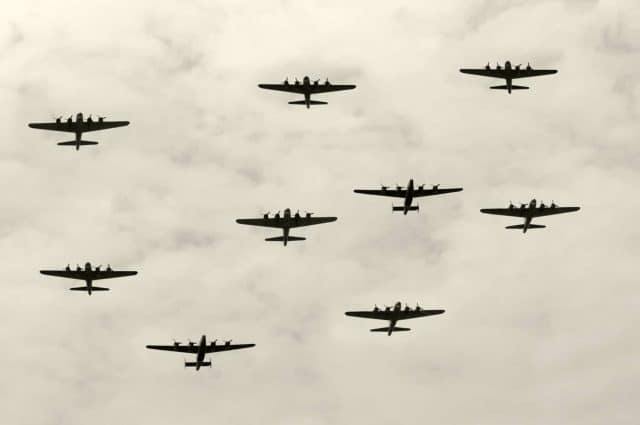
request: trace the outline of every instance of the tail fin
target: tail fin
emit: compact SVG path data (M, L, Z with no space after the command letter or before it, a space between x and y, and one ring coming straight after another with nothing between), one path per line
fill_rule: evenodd
M58 143L58 145L63 146L72 146L81 145L79 146L86 145L97 145L98 143L99 142L91 141L85 141L83 140L78 142L74 141L70 141L62 142Z
M507 90L510 88L506 85L500 85L498 86L491 86L491 89L503 90ZM511 88L511 90L525 90L530 88L528 87L524 86L512 85Z
M525 227L525 225L524 224L520 224L518 225L513 225L505 227L507 229L518 229L523 230ZM529 229L539 229L547 227L544 225L533 224L529 224L527 227Z
M401 332L408 331L412 330L410 328L396 327L385 327L381 328L376 328L369 330L372 332L386 332L389 336L393 332Z
M69 290L76 291L89 291L89 287L87 286L83 286L79 287L75 287L69 288ZM109 291L110 289L108 288L93 286L91 287L91 291Z
M404 206L392 206L392 211L403 211L405 210ZM408 209L408 211L419 211L419 205L415 205L417 206L410 206Z
M329 102L311 100L308 103L310 105L325 105ZM307 105L307 102L305 100L302 100L298 101L294 101L288 102L289 104L294 105Z
M265 241L273 241L278 242L282 242L286 239L283 236L280 236L276 237L266 238ZM302 241L307 239L303 237L289 236L287 239L289 241Z

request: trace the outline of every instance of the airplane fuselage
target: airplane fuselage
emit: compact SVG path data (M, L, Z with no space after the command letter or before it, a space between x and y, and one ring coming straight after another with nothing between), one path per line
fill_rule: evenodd
M412 205L414 193L414 183L413 179L410 179L409 184L408 182L407 190L404 202L404 208L403 213L405 216L408 212Z

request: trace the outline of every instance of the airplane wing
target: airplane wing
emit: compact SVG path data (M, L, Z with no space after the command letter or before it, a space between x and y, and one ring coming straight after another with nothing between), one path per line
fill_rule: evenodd
M311 94L315 94L331 92L349 90L357 88L355 85L344 85L324 84L320 84L316 85L314 84L309 86Z
M516 217L539 217L578 211L581 207L551 207L539 208L539 207L535 209L525 208L505 208L483 209L479 210L483 213L497 215Z
M87 132L107 129L121 127L129 125L129 121L94 121L92 122L84 122L82 130L83 132Z
M83 270L79 271L71 270L72 271L62 270L41 270L40 273L44 275L48 275L53 276L73 279L82 280L86 280L90 278L88 273Z
M477 69L460 69L461 74L462 73L480 76L490 77L497 78L508 78L508 73L503 69L493 69L479 68Z
M293 93L304 94L305 92L304 85L300 84L299 85L291 84L258 84L258 87L265 89L272 90L288 92Z
M458 192L463 190L463 188L440 188L422 189L418 188L414 190L414 195L413 193L414 198L417 197L421 197L437 195L445 194L449 193Z
M532 211L532 217L538 217L547 216L565 213L573 212L578 211L581 207L555 207L553 208L549 207L541 208L537 207L536 210Z
M293 228L309 226L315 225L332 222L337 220L337 217L306 217L305 216L298 218L290 218L290 227Z
M423 309L418 310L402 311L399 315L398 320L412 319L415 318L424 317L442 314L446 311L442 309L433 309L429 310Z
M254 219L237 219L236 222L240 224L255 226L277 228L283 228L287 226L288 221L282 218L278 219L274 218L258 218Z
M281 228L287 227L292 228L308 226L336 221L338 217L310 217L302 216L298 218L293 217L289 218L281 218L277 219L272 217L268 218L244 219L237 219L236 222L241 224L264 227Z
M229 344L213 345L209 344L205 349L206 353L211 353L229 351L234 350L254 347L256 344Z
M199 349L198 345L177 345L171 344L173 345L147 345L146 348L150 349L166 351L170 351L184 353L191 353L195 354L198 353Z
M354 192L356 193L370 195L382 196L400 198L405 198L407 193L405 189L401 189L399 190L395 189L379 190L359 189L355 189Z
M368 310L370 311L350 311L345 313L347 316L363 318L385 320L391 320L394 313L393 311L389 311L383 310L374 311Z
M64 121L59 123L55 122L43 123L30 123L27 125L31 128L45 130L53 131L70 132L75 133L77 126L76 122L66 122Z
M520 69L512 70L510 77L514 79L519 78L526 78L547 75L554 74L558 72L557 70L544 70L528 69Z
M116 278L136 275L138 271L126 271L102 270L98 272L94 271L91 277L92 280L96 280Z

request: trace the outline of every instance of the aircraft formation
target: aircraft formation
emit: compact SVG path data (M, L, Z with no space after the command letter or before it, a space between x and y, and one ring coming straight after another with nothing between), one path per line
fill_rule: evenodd
M337 216L316 216L310 212L293 211L287 207L282 214L278 211L273 215L267 212L256 218L236 218L238 224L278 229L282 231L282 236L267 237L264 241L281 242L286 247L290 241L306 241L305 237L290 235L291 229L336 222ZM410 212L419 212L419 205L413 202L419 198L450 194L463 191L463 187L442 187L438 184L428 186L424 184L416 185L411 178L405 186L382 186L378 189L353 189L354 193L359 194L395 198L401 201L402 205L392 205L391 211L406 215ZM73 133L76 139L57 143L62 146L74 146L78 151L81 146L96 145L99 142L83 140L82 135L87 132L110 129L129 125L129 121L108 121L102 116L96 120L90 115L85 119L83 113L77 113L75 120L69 116L65 121L60 116L53 122L31 123L27 126L36 129ZM371 332L384 333L390 336L395 332L408 332L410 328L396 326L399 321L444 314L444 309L424 309L417 304L414 309L397 301L393 307L387 306L380 308L375 306L370 310L346 311L345 316L388 321L388 326L370 329ZM505 229L518 229L525 233L530 229L542 229L546 226L532 223L534 218L579 211L580 206L562 207L552 202L547 206L534 200L516 207L511 202L507 208L481 208L480 213L522 218L523 224L509 225ZM68 288L73 291L82 291L91 296L93 292L109 291L109 288L92 285L94 281L137 275L137 270L115 270L108 266L104 269L87 262L84 267L67 265L64 269L39 271L44 275L84 281L86 285ZM176 341L166 345L147 345L146 349L196 354L195 361L185 361L184 368L193 368L197 371L204 367L211 367L211 359L206 358L208 354L255 347L254 343L232 344L231 339L219 345L216 339L207 344L206 335L202 335L198 343L190 341L186 344ZM328 81L312 80L306 75L301 81L297 79L292 83L287 79L277 84L259 83L259 88L296 94L304 96L303 100L288 101L292 105L304 105L307 109L316 105L327 105L326 101L311 100L311 95L356 89L354 84L333 84ZM528 64L524 68L520 65L513 66L509 61L492 69L489 63L483 68L460 68L461 73L504 79L507 83L490 89L505 90L510 94L515 90L523 90L529 87L514 85L512 80L558 73L553 69L534 69Z

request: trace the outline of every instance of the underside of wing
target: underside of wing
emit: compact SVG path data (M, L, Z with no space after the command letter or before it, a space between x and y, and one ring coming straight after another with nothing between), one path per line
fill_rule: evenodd
M294 93L300 94L304 94L305 90L303 85L287 84L260 84L257 86L263 89L279 91Z
M138 271L108 271L104 270L106 271L95 272L92 278L94 280L109 279L123 277L136 275Z
M353 317L373 319L384 320L390 320L391 312L381 311L350 311L345 313L345 315Z
M445 194L462 191L462 188L449 188L427 189L421 189L417 188L419 189L415 189L413 196L416 197L421 197L439 195Z
M407 192L403 189L399 190L391 189L383 190L355 189L354 192L356 193L370 195L382 196L398 198L405 198Z
M557 70L545 70L525 69L516 70L512 71L511 78L515 79L520 78L526 78L553 74L557 73Z
M31 128L44 130L66 132L72 132L72 133L76 132L76 122L62 122L58 123L54 122L52 123L30 123L27 125Z
M199 347L195 345L192 346L188 345L147 345L146 348L156 350L168 351L184 353L198 353Z
M525 217L529 215L528 209L510 208L491 208L489 209L482 209L480 210L482 213L496 215L516 217Z
M549 207L545 208L537 208L534 212L533 210L531 216L538 217L547 216L566 213L578 211L581 207Z
M40 273L46 275L67 278L81 280L87 280L88 276L86 272L82 271L78 271L56 270L41 270Z
M332 222L337 220L337 217L302 217L298 219L292 218L290 222L290 227L293 228L309 226L327 223Z
M286 227L286 222L284 219L268 218L258 218L254 219L237 219L236 222L240 224L255 226L264 227L277 228L281 228Z
M504 70L492 69L487 69L482 68L478 69L460 69L461 73L480 76L498 78L506 78L506 73Z
M129 125L129 121L96 121L92 122L85 122L83 128L82 127L83 132L88 132L108 129L126 126Z
M255 344L225 344L223 345L211 345L207 346L205 350L207 353L211 353L228 351L241 349L250 348L255 346Z
M442 314L446 311L442 309L432 309L428 310L422 309L420 310L404 311L399 315L398 320L409 319L424 317Z
M310 85L310 94L316 94L348 90L354 89L357 87L354 85L347 85L320 84L316 85Z

